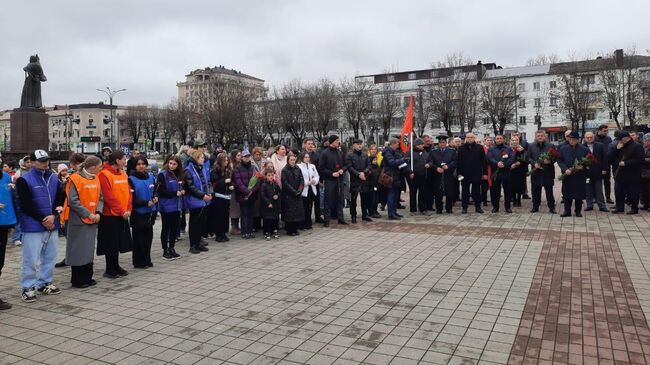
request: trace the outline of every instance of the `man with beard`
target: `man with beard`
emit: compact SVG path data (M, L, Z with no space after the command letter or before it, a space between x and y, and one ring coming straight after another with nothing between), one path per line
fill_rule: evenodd
M581 217L582 203L586 196L586 190L585 188L587 176L587 171L585 167L578 165L576 167L576 162L589 155L589 149L578 142L580 137L577 131L572 131L568 137L568 144L559 149L558 165L565 176L562 181L562 190L564 198L564 211L560 217L567 217L571 216L571 209L574 201L575 203L575 217Z
M445 199L445 210L447 214L452 214L453 201L455 193L455 187L457 180L454 176L457 163L457 157L456 150L447 147L447 136L443 135L437 137L439 141L438 147L431 152L431 163L432 167L430 170L434 171L434 178L433 189L435 193L435 198L436 214L443 214L443 196Z
M532 200L533 206L530 212L533 213L539 212L539 207L541 204L541 193L543 187L544 189L548 208L550 213L555 214L555 202L553 194L553 188L555 177L554 159L552 157L541 162L537 162L541 154L555 152L555 147L548 143L545 131L540 130L535 133L535 142L530 144L527 155L530 164L533 170L531 177L531 184Z
M465 142L462 146L458 148L458 166L457 168L459 180L462 180L462 213L466 215L469 202L470 190L474 202L475 208L477 213L483 213L481 206L480 188L482 180L487 178L487 160L483 146L479 145L475 142L475 135L469 132L466 136Z
M613 162L618 168L614 175L615 185L615 194L616 208L612 213L623 213L626 197L631 208L626 214L638 214L638 207L640 191L641 177L641 166L645 158L645 152L643 146L633 140L629 132L621 130L617 138L618 142L610 157Z
M339 148L340 144L339 136L331 135L328 139L328 147L320 154L318 168L319 174L324 183L324 207L323 211L324 217L324 227L329 227L330 219L334 218L338 219L339 224L345 225L349 224L344 219L343 210L345 203L342 187L342 181L345 170L343 155Z
M504 197L504 205L506 213L512 213L511 206L512 197L511 196L511 188L510 169L515 160L514 154L511 148L505 145L505 137L502 135L495 135L495 145L488 150L488 160L492 170L491 200L493 208L492 213L499 212L501 190L503 189Z

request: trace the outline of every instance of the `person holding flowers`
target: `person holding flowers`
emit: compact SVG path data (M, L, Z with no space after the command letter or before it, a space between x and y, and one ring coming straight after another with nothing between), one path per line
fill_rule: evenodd
M244 150L241 154L241 164L233 171L232 178L235 188L235 196L240 208L240 216L241 234L242 238L247 239L255 238L253 231L253 227L255 200L257 199L257 193L263 180L257 176L254 168L251 162L251 155L248 150Z
M515 157L512 149L505 144L505 137L499 134L495 136L495 144L488 152L488 161L493 171L492 175L491 200L493 208L492 213L499 212L501 190L503 189L504 195L504 205L506 213L512 213L511 206L511 167L515 161Z
M580 137L577 131L572 131L568 136L568 144L559 150L558 164L563 174L559 178L562 183L562 191L564 198L564 211L560 217L567 217L571 216L571 207L575 206L575 217L583 217L581 212L583 201L586 196L586 190L585 188L587 176L587 170L589 167L589 149L579 142Z
M556 214L555 201L553 193L553 188L555 177L555 169L554 165L559 154L556 148L547 141L546 131L540 130L535 133L535 142L530 144L528 149L527 156L532 169L527 173L531 178L532 208L530 212L533 213L539 212L539 208L541 204L542 187L545 192L547 205L551 214Z

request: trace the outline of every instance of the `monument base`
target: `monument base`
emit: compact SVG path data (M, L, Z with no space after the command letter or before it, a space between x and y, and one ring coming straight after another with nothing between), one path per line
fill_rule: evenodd
M49 146L49 137L48 133L49 127L48 116L43 109L14 109L10 116L11 144L11 152L21 152L30 153L37 149L42 149L47 151Z

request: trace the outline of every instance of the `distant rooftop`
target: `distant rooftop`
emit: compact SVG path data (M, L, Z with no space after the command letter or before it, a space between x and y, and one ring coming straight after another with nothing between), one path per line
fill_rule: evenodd
M506 68L500 68L496 69L488 70L486 72L485 78L495 79L500 78L519 77L532 76L548 74L551 64L545 64L547 65L529 66L516 67Z
M189 73L186 77L195 75L216 74L226 74L263 82L264 80L245 74L239 71L233 69L229 69L221 65L220 66L210 67L206 67L202 69L197 69Z

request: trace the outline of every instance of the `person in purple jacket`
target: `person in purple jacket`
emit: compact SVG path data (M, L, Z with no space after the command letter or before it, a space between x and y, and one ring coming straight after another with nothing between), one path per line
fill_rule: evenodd
M253 233L253 227L255 200L257 199L257 194L263 179L259 179L259 183L249 189L249 182L255 175L255 170L251 162L251 155L248 150L244 150L241 154L241 164L233 171L232 178L235 188L235 196L240 205L240 213L241 235L243 239L250 239L256 237Z

